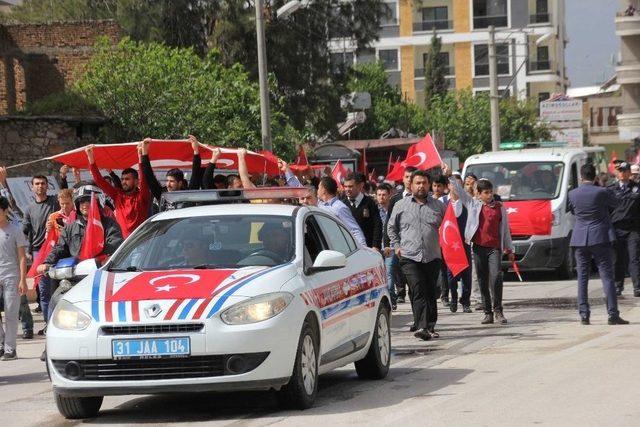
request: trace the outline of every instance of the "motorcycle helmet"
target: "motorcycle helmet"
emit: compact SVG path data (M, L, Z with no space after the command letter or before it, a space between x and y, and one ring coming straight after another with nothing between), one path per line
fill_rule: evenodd
M95 194L98 200L98 202L101 208L104 206L104 194L100 188L95 185L92 181L87 182L82 182L78 187L74 189L73 194L73 202L76 210L79 212L80 203L86 201L90 201L92 194Z

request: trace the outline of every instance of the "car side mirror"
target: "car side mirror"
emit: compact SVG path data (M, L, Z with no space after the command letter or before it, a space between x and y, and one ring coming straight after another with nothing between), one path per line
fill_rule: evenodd
M340 252L329 250L322 250L318 255L312 267L307 268L308 273L313 273L321 271L326 271L338 269L346 267L346 258L344 254Z
M95 259L88 259L80 262L76 265L75 270L75 275L83 277L91 274L95 272L98 268Z

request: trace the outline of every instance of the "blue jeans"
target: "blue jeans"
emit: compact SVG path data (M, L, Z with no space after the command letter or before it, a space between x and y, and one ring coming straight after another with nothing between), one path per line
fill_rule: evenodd
M44 322L47 323L48 321L48 308L51 297L50 284L50 278L46 275L40 276L37 286L39 290L40 304L42 311ZM35 251L33 254L34 259L36 259L39 251Z
M395 275L393 269L393 265L394 257L398 257L394 254L385 258L385 263L387 279L387 283L392 303L392 305L396 305L397 301L397 296L395 286Z
M19 317L21 321L21 324L23 332L29 331L33 331L33 316L32 316L26 295L21 295L20 300Z
M471 252L471 247L465 243L464 247L467 258L469 261L469 267L454 277L449 269L447 269L447 275L449 288L451 292L451 303L454 304L458 302L458 282L460 278L462 282L462 294L460 298L460 304L463 306L470 306L470 298L472 290L472 275Z

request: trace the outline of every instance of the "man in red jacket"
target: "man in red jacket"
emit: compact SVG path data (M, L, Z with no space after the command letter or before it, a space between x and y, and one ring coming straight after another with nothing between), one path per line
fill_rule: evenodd
M141 224L148 218L150 210L151 196L146 183L144 176L139 177L138 173L135 169L129 168L122 170L121 183L122 188L116 188L103 178L95 162L92 144L85 149L90 166L90 171L94 181L101 190L114 201L116 219L122 230L123 239L127 237ZM139 149L138 153L139 159L139 170L142 170L141 163L141 154Z

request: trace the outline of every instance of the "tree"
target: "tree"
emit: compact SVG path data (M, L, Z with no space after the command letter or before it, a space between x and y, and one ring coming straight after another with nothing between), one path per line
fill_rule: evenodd
M381 64L377 63L356 65L350 74L347 86L348 92L369 92L372 100L372 108L366 111L367 117L366 122L352 133L352 137L364 139L377 138L392 128L406 133L423 134L426 130L426 113L424 107L403 100L399 90L388 83L388 76Z
M432 98L436 96L442 96L446 94L448 90L448 85L445 76L447 72L446 67L441 52L441 39L437 37L435 28L431 40L430 47L424 66L425 88L425 104L428 110Z
M25 0L20 4L14 6L10 12L0 14L0 21L7 23L40 23L58 21L74 21L87 20L108 19L113 18L115 13L117 0L58 0L54 1L48 0Z
M445 136L445 146L449 149L456 151L462 160L471 155L491 150L490 107L488 95L474 95L470 90L456 91L450 91L444 96L436 96L432 100L428 116L428 129L443 132ZM530 101L525 101L509 98L501 101L500 109L502 140L507 141L539 141L550 137L549 128L539 121L534 103Z
M93 103L111 121L115 140L135 140L148 136L159 138L183 137L191 133L197 135L203 142L222 146L245 147L256 150L260 150L260 113L258 89L240 64L228 67L221 65L218 53L212 50L205 58L200 58L192 49L172 48L156 43L138 43L125 38L115 48L103 39L95 46L96 52L77 82L73 90ZM274 149L279 156L289 158L293 157L295 144L299 140L299 134L290 126L288 117L282 113L282 104L277 98L273 104L272 122Z

